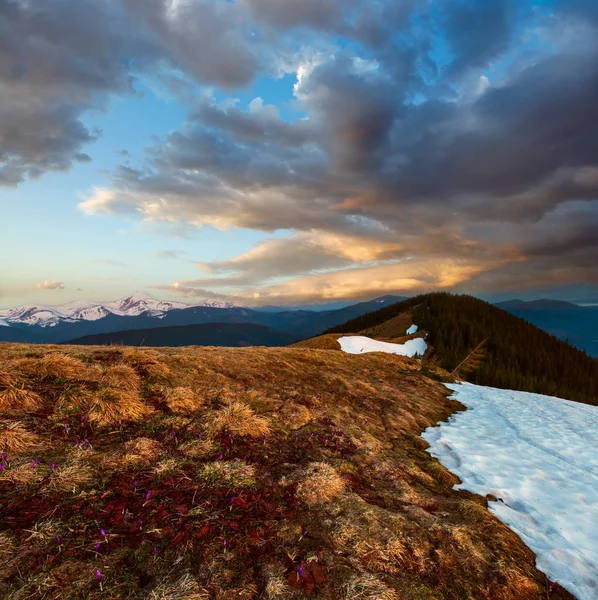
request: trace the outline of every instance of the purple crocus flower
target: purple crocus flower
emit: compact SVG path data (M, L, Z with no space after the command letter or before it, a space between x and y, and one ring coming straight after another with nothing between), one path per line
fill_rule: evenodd
M105 530L104 529L100 529L100 534L103 535L101 536L105 538L106 536Z
M35 468L35 462L33 461L30 462L32 470L36 469Z
M54 471L56 467L56 463L52 463L51 466L51 470Z
M81 418L81 422L84 422L86 418L87 417L83 416Z
M102 579L102 575L100 571L96 569L95 574L96 579L99 581L103 580Z
M222 454L220 455L218 460L221 461L223 460L223 456Z
M39 459L37 458L35 458L35 464L39 464Z
M150 500L152 492L150 491L146 494L145 501L148 502Z
M303 535L303 537L307 536L308 535L308 531L306 530L305 530L302 535Z
M5 460L6 462L7 458L7 452L3 452L3 460Z
M222 471L223 475L226 475L227 472L226 469L223 469Z
M99 542L95 544L95 550L97 553L100 549L101 544Z
M134 488L137 488L138 483L135 479L133 483Z
M304 572L303 570L303 566L301 565L299 565L297 572L299 577L302 577Z
M62 540L61 541L61 537L59 535L57 538L57 544L60 545Z
M0 472L4 470L4 466L0 464Z
M227 544L227 540L225 538L223 541L223 545L226 549Z
M157 552L157 546L154 546L153 549L153 553L156 554Z
M231 497L230 502L231 506L233 503L234 505L235 497Z

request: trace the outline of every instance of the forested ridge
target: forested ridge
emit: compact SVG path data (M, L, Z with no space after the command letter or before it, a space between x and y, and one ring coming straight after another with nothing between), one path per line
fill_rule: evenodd
M598 405L598 361L580 350L532 325L524 320L475 297L445 293L433 293L414 297L369 313L328 330L323 333L355 333L382 323L408 310L412 310L414 323L429 333L426 340L432 347L443 368L452 371L474 346L485 340L486 356L477 369L462 377L468 381L482 385L540 393Z

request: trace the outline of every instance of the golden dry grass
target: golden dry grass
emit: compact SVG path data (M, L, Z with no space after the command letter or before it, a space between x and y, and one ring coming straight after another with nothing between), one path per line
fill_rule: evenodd
M101 374L99 381L101 386L109 388L114 388L128 392L137 393L140 388L140 378L134 368L129 365L123 364L106 367Z
M10 482L16 486L25 486L40 482L43 476L39 466L33 466L29 460L25 461L19 460L17 461L12 461L9 467L0 472L0 483L2 480Z
M126 463L140 465L155 461L163 452L162 445L156 440L145 438L136 438L125 443L125 452L124 459Z
M268 419L257 416L250 406L242 402L234 401L210 415L206 428L211 435L215 435L221 432L250 437L262 437L270 432L270 425Z
M75 492L88 487L94 481L95 474L91 467L80 460L75 460L70 463L58 467L54 470L47 484L49 488L58 492L66 492L70 491Z
M38 364L38 374L44 377L49 377L58 379L73 380L83 379L87 376L88 370L85 364L80 360L71 356L61 353L52 353L45 354Z
M0 390L0 412L7 415L14 415L38 412L43 406L43 400L39 394L27 389L20 384L16 384Z
M193 390L187 387L179 386L180 387L170 388L165 391L166 402L168 406L173 412L181 414L192 414L199 410L203 406L203 402Z
M36 449L40 447L40 439L38 435L26 429L23 423L18 421L0 421L0 452L19 453L24 453Z
M147 417L152 413L151 407L145 404L136 394L115 388L105 388L97 391L94 395L91 401L88 413L88 417L91 422L100 425L112 425L116 424L120 421L138 421Z
M290 345L289 347L300 348L304 348L326 350L335 350L340 351L341 349L340 345L337 340L347 334L327 334L300 341Z
M134 348L125 348L122 352L123 358L127 364L133 367L140 377L152 380L168 379L173 373L166 364L159 360L159 355L155 352L151 350L142 350Z
M346 486L345 481L335 468L326 463L311 463L303 473L297 488L297 496L303 501L310 506L330 502L335 499L345 491Z

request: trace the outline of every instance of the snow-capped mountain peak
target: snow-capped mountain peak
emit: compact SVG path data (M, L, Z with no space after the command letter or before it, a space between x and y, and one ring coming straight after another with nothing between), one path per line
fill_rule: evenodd
M188 304L182 302L157 300L145 294L136 293L121 300L113 302L99 303L84 301L75 301L59 306L24 306L0 310L0 325L10 326L11 324L34 325L45 327L52 327L64 322L96 321L109 315L126 316L137 316L143 314L150 316L161 318L171 310L195 307L232 308L234 305L230 303L211 301L196 302Z

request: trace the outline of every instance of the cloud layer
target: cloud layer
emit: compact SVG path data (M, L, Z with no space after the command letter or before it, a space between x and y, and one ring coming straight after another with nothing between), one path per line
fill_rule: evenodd
M270 233L285 231L235 259L199 264L198 277L166 288L189 295L215 294L244 300L293 302L441 288L469 290L481 293L598 283L593 261L598 254L598 13L590 2L516 2L511 0L418 2L323 0L238 0L234 2L198 0L83 0L74 11L66 0L48 0L41 5L13 0L0 0L0 181L11 184L85 160L97 133L86 130L81 117L116 94L134 93L136 78L173 76L200 91L211 85L230 97L225 102L206 92L190 103L186 122L135 162L117 168L111 186L94 190L79 207L88 214L109 214L181 226L254 229ZM286 72L296 74L293 108L299 116L291 120L259 97L245 107L234 101L234 92L260 77L276 77Z

